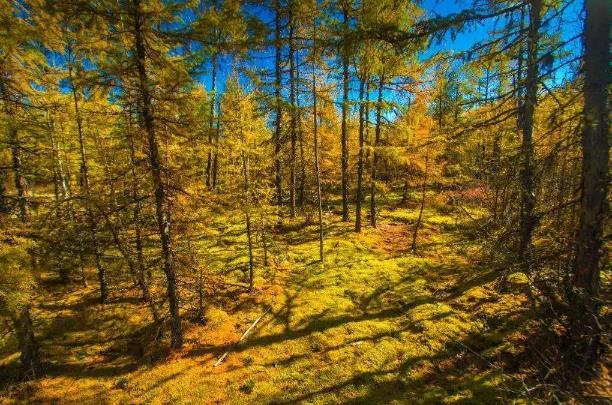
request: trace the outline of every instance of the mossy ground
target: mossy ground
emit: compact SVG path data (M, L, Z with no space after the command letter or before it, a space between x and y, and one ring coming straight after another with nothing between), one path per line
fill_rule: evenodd
M361 234L354 233L352 223L342 223L334 214L326 214L325 263L318 263L317 227L311 224L287 223L275 237L268 268L257 266L256 291L248 293L238 286L224 286L224 293L208 305L206 326L186 322L186 348L178 353L166 353L142 342L152 334L146 308L127 281L113 291L110 304L99 306L95 287L59 286L47 274L34 315L47 371L45 376L34 382L20 384L13 379L17 362L14 345L8 344L0 357L3 402L80 403L365 403L492 403L521 401L521 370L508 364L507 360L521 351L525 338L521 326L529 317L527 299L521 291L521 276L511 278L518 286L513 294L497 295L492 287L497 274L477 262L478 246L466 236L471 220L456 209L426 208L416 254L409 250L417 209L400 207L392 201L381 209L378 230L366 227ZM245 252L240 226L226 224L228 258L240 261ZM231 346L267 307L271 308L243 344ZM229 348L230 354L218 368L212 365Z

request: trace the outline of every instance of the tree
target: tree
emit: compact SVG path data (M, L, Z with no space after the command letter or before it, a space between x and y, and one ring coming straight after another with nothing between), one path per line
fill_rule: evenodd
M342 197L342 217L343 221L349 221L349 149L348 130L349 102L349 59L351 50L348 37L350 29L351 8L352 4L347 0L340 0L340 7L342 14L342 43L340 53L342 69L342 99L341 144L342 148L341 161Z
M155 208L162 254L162 264L166 279L167 294L171 319L171 327L172 347L179 350L183 344L183 336L179 306L179 295L177 287L176 272L171 250L170 219L170 213L167 205L165 185L162 176L162 171L156 129L155 120L152 109L152 99L151 90L152 86L147 69L147 53L144 38L145 30L150 30L152 22L150 16L142 11L141 0L133 0L129 10L132 20L134 54L135 58L134 62L138 75L138 95L142 117L142 124L147 135L148 151L152 181L154 186Z
M281 150L282 146L281 132L282 128L282 110L281 99L282 77L282 44L281 40L282 28L282 18L280 0L275 0L274 5L275 20L274 33L275 67L274 94L275 119L274 123L275 127L274 138L274 162L275 182L277 205L282 206L283 199L282 192Z
M19 228L10 225L6 214L2 214L2 226L6 233L0 245L0 266L4 269L0 273L0 314L9 317L12 322L20 353L21 372L25 378L37 378L41 371L39 346L35 336L31 316L32 296L36 283L31 266L32 261L29 253L31 242L24 238L19 236Z
M603 231L608 210L609 154L608 91L610 76L609 32L610 28L610 5L606 0L586 1L586 15L584 29L584 128L582 136L582 154L583 160L581 178L582 187L580 213L573 270L574 274L574 285L576 289L573 317L574 338L579 339L580 345L579 352L571 359L579 358L582 364L592 366L599 357L600 345L600 325L598 321L600 302L599 298L601 261L605 254L603 250Z
M0 245L0 314L11 318L14 332L18 342L22 375L27 378L36 378L41 370L39 347L34 332L31 316L31 310L36 280L34 276L36 260L35 245L29 232L31 217L29 207L26 173L23 160L23 151L30 149L26 147L26 139L19 135L24 126L33 93L29 83L38 83L37 77L40 73L41 53L32 44L35 34L30 24L22 19L9 18L18 11L17 5L6 2L0 2L0 19L3 23L0 29L0 36L4 39L0 45L0 100L1 104L0 115L4 137L3 141L10 149L10 162L8 166L13 178L15 203L13 207L3 202L0 212L0 226L3 230L3 237ZM17 218L17 222L12 219L11 215Z
M206 188L213 189L217 188L219 157L217 149L219 141L220 130L218 126L219 120L219 111L217 111L219 70L222 66L224 57L235 57L243 55L247 49L241 43L247 39L247 24L241 10L241 2L237 0L210 0L200 2L198 9L198 16L195 21L190 27L190 37L200 43L201 49L197 51L192 51L197 64L210 63L210 95L207 114L208 114L207 131L208 147L205 176Z
M78 137L80 160L80 176L79 183L81 187L81 194L83 198L89 227L90 231L95 263L97 269L100 288L100 299L101 303L105 303L108 297L108 289L106 277L106 271L102 263L102 254L99 240L96 220L92 206L92 197L90 179L88 158L85 143L85 138L82 114L80 104L82 97L82 91L77 84L77 80L74 76L79 74L81 69L78 57L70 44L72 41L68 39L67 61L68 69L68 77L72 94L75 120Z
M522 136L521 151L522 162L521 173L521 192L522 210L520 228L520 235L518 251L519 255L519 262L524 270L529 274L531 267L532 234L536 223L535 208L536 202L534 172L535 156L533 135L534 125L534 113L537 102L538 80L538 45L539 41L542 7L542 0L531 0L530 5L530 19L527 50L527 66L524 102L520 114L520 119Z
M248 271L249 291L254 289L254 274L255 270L253 217L258 218L265 228L270 210L268 206L271 193L271 189L265 177L255 177L254 173L260 172L265 169L270 153L265 145L269 135L268 131L265 125L265 117L258 113L251 93L247 94L240 85L236 77L232 77L228 82L228 86L222 100L222 107L225 112L223 116L223 127L226 134L226 152L230 161L240 163L232 166L232 170L238 178L242 177L242 183L236 183L228 190L235 204L243 211L247 239L248 259ZM264 238L264 250L267 248Z
M317 20L315 15L312 22L312 76L313 122L313 134L315 174L316 182L317 202L318 216L319 238L319 258L322 263L324 260L324 244L323 221L323 214L321 192L321 186L319 160L318 114L317 107L317 80L316 69L317 47Z

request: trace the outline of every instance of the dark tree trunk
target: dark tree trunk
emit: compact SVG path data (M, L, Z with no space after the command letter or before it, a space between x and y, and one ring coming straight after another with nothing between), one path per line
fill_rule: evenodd
M429 156L428 151L425 157L425 164L424 175L421 190L421 199L418 218L414 228L411 249L415 253L417 249L417 244L418 232L422 222L426 192L426 188L428 176L428 170Z
M5 214L9 212L10 211L7 200L6 191L6 185L5 185L7 180L6 171L4 170L0 170L0 214Z
M296 214L296 172L297 138L296 104L295 83L295 51L294 36L295 22L293 16L292 4L289 8L289 62L290 66L289 73L290 97L290 136L291 140L290 163L290 216L293 218Z
M155 302L150 290L150 275L147 277L143 251L142 224L141 214L142 208L142 202L139 193L139 187L138 178L136 170L137 161L136 160L134 136L132 129L132 113L131 108L128 112L128 141L130 152L130 158L132 198L134 206L132 214L134 223L135 238L136 260L136 264L128 264L135 269L137 279L142 295L142 300L148 304L155 323L159 324L161 321ZM131 260L131 254L127 260Z
M244 187L245 218L246 222L247 241L249 257L249 291L252 291L254 287L254 268L253 245L252 237L251 214L251 201L249 156L244 152L242 152Z
M214 138L215 147L213 156L212 179L212 189L215 190L217 186L218 182L219 159L219 155L218 151L220 138L220 129L221 115L220 106L217 102L217 112L215 132L215 140Z
M376 218L376 182L378 158L378 154L376 149L379 145L381 134L382 104L384 80L384 76L381 76L379 80L378 97L376 109L375 139L373 146L373 156L371 170L371 180L370 203L370 222L372 227L377 227Z
M493 194L493 200L492 215L493 225L498 223L499 210L498 209L499 205L500 183L500 174L501 166L500 162L501 156L501 142L500 135L496 133L494 136L492 151L492 160L491 164L492 170Z
M363 99L364 95L366 78L362 78L360 81L359 94L360 105L359 106L359 149L357 169L357 180L356 201L355 224L355 232L361 232L362 222L362 211L363 189L364 154L364 110Z
M404 180L402 197L401 204L404 205L408 203L409 190L408 171L406 168L406 172L404 175Z
M348 143L348 124L349 102L349 52L348 41L349 19L349 7L348 2L342 2L343 22L343 27L344 39L342 47L342 86L343 90L342 103L341 141L341 166L342 188L342 221L349 221L349 185L348 162L349 158Z
M30 312L30 303L18 310L12 315L12 319L20 352L20 356L21 370L24 378L31 379L35 378L40 374L41 368L39 352L39 347L35 337ZM12 163L12 167L18 199L19 217L21 222L25 225L28 216L26 198L26 189L27 185L22 170L22 164L20 155L21 147L18 137L18 132L13 122L9 122L9 140L11 147ZM2 95L5 100L5 107L8 114L9 118L12 116L8 106L8 95L4 93L4 87ZM32 271L35 271L36 259L32 256Z
M275 63L275 114L274 155L274 161L275 183L277 203L280 208L282 205L282 183L281 160L281 149L282 145L281 132L282 116L281 101L282 69L281 71L282 55L281 30L282 28L280 0L275 0Z
M23 172L21 156L21 144L18 135L17 129L10 122L9 127L9 139L11 151L12 165L15 187L17 193L17 197L19 213L19 217L22 222L25 222L28 216L28 210L26 196L27 183Z
M266 220L266 215L268 214L264 214L264 216L262 219L261 230L261 234L263 251L264 259L263 257L264 262L264 266L269 266L269 253L268 255L269 247L268 236Z
M521 155L522 162L521 177L522 194L521 199L522 203L520 225L519 247L518 248L519 262L526 273L530 273L532 258L532 234L536 224L535 208L536 202L534 173L535 169L535 152L533 138L533 132L534 114L537 101L538 77L538 46L542 4L542 0L531 0L530 5L530 21L528 38L527 61L526 90L524 104L522 108L521 121L522 134Z
M297 193L298 205L302 211L306 202L306 172L304 148L304 133L302 125L302 114L300 104L300 70L299 53L297 53L295 57L296 61L295 72L296 70L296 114L298 138L299 142L300 160L300 178Z
M608 0L587 0L584 34L584 117L584 129L582 142L583 160L581 179L582 185L581 203L574 266L575 307L574 326L574 337L582 340L576 353L585 366L593 365L599 356L600 348L600 324L597 320L601 303L599 299L601 261L605 256L603 240L603 232L608 213L609 150L608 93L610 78L610 60L609 45L610 15L611 7Z
M82 117L79 104L80 96L80 92L74 81L73 74L73 62L69 60L68 70L74 106L75 117L76 119L80 158L80 184L82 197L85 198L85 206L87 219L90 231L91 240L95 263L98 273L98 278L100 289L100 302L104 304L108 297L108 290L106 276L106 270L102 263L102 255L98 235L97 225L92 206L90 181L89 176L89 167L85 143Z
M204 288L204 277L202 268L200 267L198 270L197 279L196 286L197 284L198 303L196 317L197 321L202 324L206 322L205 315L205 311Z
M141 111L149 148L149 158L154 189L156 213L161 246L163 268L167 281L167 295L171 320L171 346L177 350L183 346L183 337L181 321L179 310L179 294L177 288L176 276L171 249L169 214L166 204L166 193L162 177L162 173L151 102L150 86L146 68L146 55L143 34L144 16L140 9L140 0L133 0L135 48L135 62L138 73L140 95Z
M39 347L35 337L31 318L29 305L18 311L13 318L13 323L16 333L20 354L21 371L24 378L30 379L35 378L40 374L41 370Z
M216 137L213 137L213 132L215 132L215 117L216 95L217 69L217 60L218 56L216 52L212 55L211 90L211 98L209 112L210 116L209 118L208 139L209 149L207 158L206 179L206 186L208 189L212 189L213 181L212 181L214 166L215 152L212 150L217 147L213 143Z
M319 235L319 245L320 261L324 262L324 245L323 222L323 215L321 193L320 170L319 162L318 127L317 96L316 75L316 71L314 59L313 58L312 71L312 86L313 108L313 130L314 152L315 173L317 192L318 215ZM316 17L313 21L313 54L316 54L317 49L316 46Z

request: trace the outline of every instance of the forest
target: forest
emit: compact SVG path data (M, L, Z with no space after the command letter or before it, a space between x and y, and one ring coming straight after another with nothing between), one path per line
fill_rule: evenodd
M0 0L0 403L185 404L303 403L398 404L605 404L612 400L611 353L609 181L610 18L612 2L601 0Z

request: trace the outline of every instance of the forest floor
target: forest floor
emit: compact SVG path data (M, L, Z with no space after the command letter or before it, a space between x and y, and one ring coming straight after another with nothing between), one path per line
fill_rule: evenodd
M381 210L378 230L366 227L360 235L353 232L353 223L342 223L335 214L326 214L326 262L318 263L317 227L313 224L287 223L275 237L270 266L257 269L256 290L250 294L238 286L228 286L208 305L206 325L185 322L186 342L184 350L174 353L151 352L142 342L150 324L145 307L127 282L113 288L109 304L98 305L96 287L59 286L52 275L43 275L43 286L34 314L46 370L45 376L34 382L18 383L14 378L18 355L11 346L0 354L0 402L79 403L393 403L508 403L527 392L516 359L525 346L529 307L525 293L524 277L512 274L513 294L498 295L492 287L498 275L475 259L481 256L474 233L478 231L470 217L480 213L444 207L426 209L416 254L409 249L418 209L389 201ZM232 345L266 309L270 308L243 343ZM226 246L242 250L244 235L233 233ZM218 367L212 366L227 349L230 354Z

